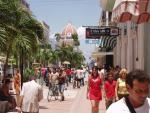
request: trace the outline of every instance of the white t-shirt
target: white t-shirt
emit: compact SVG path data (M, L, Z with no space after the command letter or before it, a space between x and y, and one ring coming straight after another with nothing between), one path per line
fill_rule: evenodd
M125 99L126 98L124 98L120 99L120 100L116 102L111 105L110 106L107 110L106 113L130 113L130 112L126 104ZM150 98L147 98L144 104L145 105L140 106L142 107L135 108L136 113L150 113Z
M30 111L34 112L38 112L39 110L39 102L43 97L43 92L42 87L33 80L28 82L27 82L23 84L22 90L20 94L20 96L23 96L22 109L22 111L26 112L30 112Z
M79 79L84 77L84 71L82 69L78 69L76 72L76 75Z

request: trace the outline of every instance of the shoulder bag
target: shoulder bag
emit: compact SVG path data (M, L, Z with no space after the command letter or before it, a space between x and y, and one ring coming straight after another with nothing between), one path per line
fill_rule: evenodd
M131 113L136 113L136 110L135 112L134 108L130 102L128 98L128 96L126 96L125 99L126 104L129 109Z

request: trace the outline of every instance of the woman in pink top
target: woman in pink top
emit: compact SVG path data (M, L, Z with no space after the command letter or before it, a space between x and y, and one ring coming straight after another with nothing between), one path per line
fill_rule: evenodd
M92 113L98 113L99 103L102 98L101 88L102 82L102 81L99 74L98 75L98 70L96 66L95 65L92 69L92 72L90 76L89 75L88 83L87 94L87 98L89 98L91 102L92 109Z

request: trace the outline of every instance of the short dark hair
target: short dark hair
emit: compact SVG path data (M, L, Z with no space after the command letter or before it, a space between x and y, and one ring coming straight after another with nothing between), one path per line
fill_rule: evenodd
M138 81L143 83L144 82L146 81L150 83L150 78L148 74L142 70L138 69L134 70L128 73L126 77L126 84L127 84L132 87L133 87L133 82L134 80L138 80Z
M11 80L9 78L5 78L5 80L4 78L2 82L5 84L7 84L11 83Z

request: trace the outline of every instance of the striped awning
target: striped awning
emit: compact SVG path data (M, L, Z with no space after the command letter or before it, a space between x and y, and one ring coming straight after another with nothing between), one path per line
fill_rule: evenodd
M112 17L113 21L117 21L122 22L131 21L135 22L139 24L141 23L148 22L150 21L150 13L149 9L150 1L148 0L116 0L112 13Z
M104 48L108 48L112 50L116 45L117 43L117 37L109 36L107 36L103 37L105 36L101 37L101 41L99 45L99 47Z

